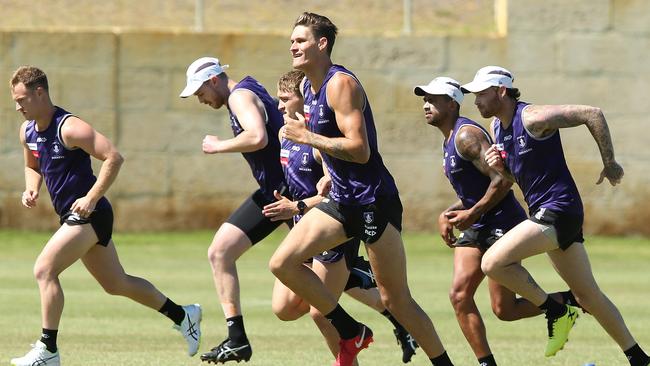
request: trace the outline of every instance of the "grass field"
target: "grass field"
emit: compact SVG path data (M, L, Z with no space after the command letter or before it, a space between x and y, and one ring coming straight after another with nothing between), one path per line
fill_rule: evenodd
M164 317L127 299L107 296L78 262L62 275L62 281L66 296L66 305L60 330L59 341L63 365L199 365L201 360L186 358L184 341ZM178 303L200 302L204 310L202 353L218 343L225 337L225 327L220 307L212 283L205 252L212 236L210 232L115 235L115 240L124 266L129 273L147 278ZM267 268L268 259L285 233L278 232L247 253L238 263L247 331L254 350L251 365L330 365L332 359L319 333L308 318L288 323L277 320L269 309L273 278ZM600 366L628 365L616 345L589 315L582 316L565 349L549 360L543 357L546 327L544 319L540 317L516 322L501 322L490 312L486 287L482 285L476 296L485 319L492 349L501 365L581 365L590 362ZM39 335L40 325L38 290L32 275L33 262L50 233L0 231L0 365L7 365L11 357L22 355ZM642 347L650 349L650 283L647 272L650 261L650 243L649 239L589 237L587 242L593 268L600 285L622 312L630 328ZM405 237L408 258L409 280L414 296L433 320L453 361L458 365L475 365L476 361L457 324L447 296L451 275L451 253L435 235L411 234ZM375 333L375 343L359 356L362 365L401 365L401 358L389 323L371 310L344 297L343 304L356 318L371 326ZM540 284L548 290L561 290L565 288L545 258L540 257L524 262ZM420 349L410 365L430 365Z

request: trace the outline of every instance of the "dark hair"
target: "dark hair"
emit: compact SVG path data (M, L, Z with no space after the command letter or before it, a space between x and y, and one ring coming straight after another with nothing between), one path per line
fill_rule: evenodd
M521 95L521 94L518 88L507 88L506 91L506 95L512 98L517 101L518 101Z
M35 90L36 88L41 87L47 91L49 90L48 80L46 74L41 70L33 66L20 66L14 73L11 79L10 83L12 88L18 84L23 83L27 89L31 90Z
M293 70L288 72L281 76L278 82L278 90L285 92L290 92L299 96L302 96L302 93L300 89L300 85L302 81L305 76L304 72L297 70Z
M327 49L328 55L331 55L335 41L338 29L327 17L318 14L307 12L303 12L294 23L294 28L297 26L305 26L311 29L314 35L318 39L324 36L327 40Z

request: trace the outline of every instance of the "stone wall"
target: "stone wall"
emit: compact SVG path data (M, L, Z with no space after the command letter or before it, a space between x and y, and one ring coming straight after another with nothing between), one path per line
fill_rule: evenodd
M347 32L343 26L333 54L334 61L349 66L359 77L367 90L377 121L381 151L398 184L405 208L404 218L406 230L435 230L435 217L455 199L452 190L441 171L440 133L423 122L421 99L412 95L412 87L444 74L468 82L478 68L488 64L502 65L512 70L523 100L540 104L588 104L602 107L609 122L618 159L627 171L622 186L594 185L602 166L597 147L585 127L562 131L567 158L585 201L587 216L585 226L588 233L631 234L650 234L650 211L644 205L650 198L650 151L639 129L645 128L650 104L635 99L647 95L650 89L648 58L650 38L650 4L642 0L602 0L550 1L519 0L508 3L506 37L450 35L379 36ZM0 79L8 80L13 70L21 64L35 64L49 73L53 101L78 114L115 142L127 160L109 195L115 207L117 230L146 230L214 228L256 187L246 164L238 154L205 156L200 152L203 135L231 136L226 112L200 105L193 99L184 100L177 97L184 84L184 68L198 56L215 55L230 66L229 75L237 80L249 74L257 78L273 92L277 78L289 69L288 34L269 35L225 32L209 33L123 30L119 32L93 31L62 32L17 30L0 32ZM19 198L23 187L22 152L17 139L20 117L15 111L7 87L0 90L0 227L51 228L57 224L44 191L42 203L33 212L19 207ZM485 124L473 107L473 97L468 95L461 112Z

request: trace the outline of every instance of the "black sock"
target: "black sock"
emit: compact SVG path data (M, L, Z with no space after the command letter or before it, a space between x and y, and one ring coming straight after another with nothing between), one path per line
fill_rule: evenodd
M42 328L42 334L40 340L40 341L46 345L46 349L50 352L55 353L57 350L57 336L58 330L54 330Z
M341 339L352 339L358 334L359 330L359 323L355 320L338 304L330 313L325 315L325 316L337 330Z
M394 318L390 312L386 309L381 314L385 317L393 324L396 329L403 328L403 326Z
M180 325L182 321L183 321L185 317L185 313L184 309L180 306L176 304L168 298L167 298L164 304L159 310L159 312L167 317L173 321L176 325Z
M489 355L484 357L479 358L478 360L479 366L497 366L497 364L492 354Z
M431 361L433 366L453 366L453 364L449 358L446 351L444 353L437 357L429 359Z
M636 344L624 352L631 366L647 366L650 361L650 357L640 348L638 344Z
M236 343L240 344L244 344L248 343L248 340L245 331L243 319L243 315L239 315L234 317L228 318L226 320L228 331L229 339Z
M580 306L576 299L571 290L560 292L559 293L563 299L564 304L570 305L572 306L576 306L580 307Z
M541 305L539 307L546 315L547 318L552 319L558 318L562 316L566 313L567 309L565 305L561 304L554 300L551 296L547 296L546 301Z

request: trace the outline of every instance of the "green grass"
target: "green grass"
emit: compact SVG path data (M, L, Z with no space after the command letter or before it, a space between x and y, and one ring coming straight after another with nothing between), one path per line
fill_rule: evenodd
M186 358L184 342L164 317L127 299L106 295L78 262L61 276L66 296L66 305L60 329L59 341L64 365L199 365L200 360ZM178 303L200 302L204 310L202 351L206 351L225 337L225 327L220 307L212 283L206 253L212 232L120 234L114 237L126 272L147 278ZM253 365L330 365L331 357L318 331L308 318L286 323L276 319L269 308L273 278L267 268L268 259L285 233L278 232L248 252L238 263L247 331L254 348ZM486 288L483 284L476 295L485 320L492 349L501 365L566 365L579 366L591 361L599 365L623 365L627 363L616 345L590 316L582 316L567 345L555 358L543 358L546 325L542 317L513 322L500 322L490 311ZM38 289L32 275L33 262L50 233L0 231L0 365L6 365L11 357L22 355L37 338L40 328ZM650 241L642 238L588 238L588 247L594 271L601 286L622 312L631 330L641 345L650 348L650 302L647 269L650 262ZM414 296L432 319L455 365L475 365L476 361L458 326L447 296L451 276L452 254L434 235L410 234L405 237L408 258L409 282ZM369 309L344 297L341 303L355 317L371 326L375 333L375 343L359 356L362 365L399 365L401 357L387 321ZM552 269L547 259L540 257L524 262L543 287L550 291L561 290L566 287ZM410 365L430 365L420 349Z

